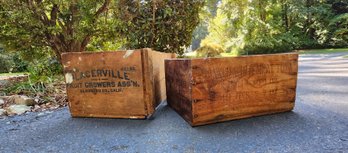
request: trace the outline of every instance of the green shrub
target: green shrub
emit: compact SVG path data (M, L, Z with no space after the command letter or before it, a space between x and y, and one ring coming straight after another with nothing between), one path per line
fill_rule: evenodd
M24 60L25 59L22 59L20 55L18 53L14 53L12 56L12 60L14 63L13 69L12 72L27 72L28 70L29 62Z
M224 52L224 50L221 45L215 44L207 44L201 47L196 50L197 54L197 57L213 57L220 56L220 54Z
M132 1L126 0L118 0L119 13L119 17L126 28L120 29L126 38L127 40L126 47L131 49L140 48L152 48L159 51L166 52L176 53L180 55L183 55L185 48L191 45L192 35L196 27L199 23L199 13L204 3L204 0L162 0L160 1L152 0Z
M53 93L55 89L54 89L53 85L58 82L60 82L63 80L62 73L62 69L61 65L56 58L48 58L48 59L44 59L33 61L28 67L29 76L28 81L17 83L11 86L6 88L5 91L6 94L16 94L21 93L29 96L46 95L50 93Z
M244 47L241 51L242 53L240 54L265 54L280 53L289 52L295 49L298 44L299 40L298 40L290 34L283 34L281 35L271 36L257 37L254 39L247 42Z
M12 72L13 68L15 64L10 56L5 55L1 54L0 55L0 73L7 73Z
M25 72L27 71L28 63L28 62L23 60L20 56L19 53L15 52L16 53L10 52L0 51L0 73L8 73Z
M44 59L46 58L33 61L28 67L28 71L30 75L39 77L40 78L34 80L41 80L47 77L49 77L62 74L62 67L58 60L55 58L49 57L51 58Z
M330 43L331 44L334 46L343 47L347 47L348 45L348 13L344 13L344 14L336 16L336 17L331 20L329 25L331 29L332 33L332 37ZM337 27L341 27L342 28L337 28Z

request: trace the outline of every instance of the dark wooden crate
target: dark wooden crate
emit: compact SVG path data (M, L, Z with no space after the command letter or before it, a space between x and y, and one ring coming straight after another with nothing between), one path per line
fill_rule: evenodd
M169 105L188 122L193 126L197 126L219 122L256 116L276 113L290 111L294 108L295 103L298 67L298 54L276 54L274 55L262 55L222 58L188 59L171 59L165 60L165 66L167 93L167 100Z
M154 113L155 109L160 103L166 99L165 85L164 62L164 58L175 58L174 54L156 52L149 49L140 49L138 50L122 51L89 53L85 52L81 53L66 53L62 54L62 63L64 66L64 70L67 86L67 90L70 112L73 117L92 117L115 118L122 118L143 119Z

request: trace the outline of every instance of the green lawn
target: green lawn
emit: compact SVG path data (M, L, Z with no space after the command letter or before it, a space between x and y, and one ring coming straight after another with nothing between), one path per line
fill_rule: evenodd
M348 58L348 54L347 56L344 56L344 58Z
M0 77L3 76L16 76L28 74L26 73L22 72L24 73L0 73Z
M339 49L315 49L307 50L303 50L297 51L301 54L325 54L334 53L338 53L347 52L348 54L348 48L343 48Z

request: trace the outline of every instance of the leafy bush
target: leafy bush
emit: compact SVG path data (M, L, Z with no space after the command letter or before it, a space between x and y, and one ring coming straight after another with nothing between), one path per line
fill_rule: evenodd
M223 48L221 48L223 47L217 44L207 44L201 47L196 50L197 54L197 57L214 57L218 56L222 53L224 52Z
M24 60L18 53L14 53L14 55L12 57L13 63L14 61L14 66L12 72L27 72L28 70L29 62Z
M20 56L18 53L9 53L2 51L0 55L0 73L18 72L26 72L27 70L28 62L24 61Z
M177 53L183 56L184 49L190 45L193 32L199 23L199 12L203 4L204 0L163 0L159 1L153 0L133 1L125 0L120 0L118 5L119 7L119 15L124 25L122 31L127 40L126 47L129 48L141 48L148 47L159 51Z
M280 53L289 52L296 48L297 43L298 45L298 40L290 34L287 33L285 34L273 36L269 36L261 37L259 36L254 39L247 42L242 50L242 54L265 54Z
M341 47L345 47L348 46L348 13L344 13L344 14L337 16L331 20L329 26L331 27L332 31L332 33L331 44L337 46ZM338 27L343 27L341 28L336 28Z
M61 75L62 69L60 64L57 59L53 58L48 58L50 59L43 59L35 61L34 61L28 66L29 76L28 81L15 84L5 89L6 94L24 94L30 96L36 96L42 94L44 95L50 93L54 92L55 89L53 87L54 84L63 80Z
M119 25L118 18L114 18L115 1L111 0L73 0L75 1L65 0L24 1L0 0L0 40L5 46L10 47L14 50L23 51L32 51L39 48L39 49L50 48L59 60L61 53L68 52L80 52L85 51L87 46L94 37L103 38L102 42L108 41L115 42L120 37L116 31ZM100 49L100 46L95 47Z
M1 54L0 55L0 73L5 73L12 72L13 66L15 65L12 59L11 58L11 57Z
M224 49L228 51L237 51L243 54L258 54L277 53L290 51L294 49L314 49L333 48L348 47L348 5L347 0L325 0L321 1L317 0L295 1L297 0L269 1L260 0L256 1L224 0L220 0L211 6L217 6L217 14L211 13L213 18L208 21L208 27L209 35L203 41L207 41L217 43L223 45Z
M62 67L58 60L55 58L50 57L52 58L46 58L38 60L32 62L28 68L29 73L33 76L37 76L38 78L34 80L46 80L45 78L54 76L62 74Z

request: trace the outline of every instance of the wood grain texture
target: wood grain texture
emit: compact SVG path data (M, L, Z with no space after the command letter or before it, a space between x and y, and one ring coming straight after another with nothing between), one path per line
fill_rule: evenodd
M192 73L191 87L192 91L192 124L193 126L202 125L230 120L281 112L293 110L295 102L298 66L298 54L279 54L277 55L268 55L248 56L232 58L217 58L197 59L187 60L191 61L191 68L188 73Z
M115 118L120 118L143 119L152 114L155 109L155 81L153 75L153 66L151 62L148 58L148 52L154 52L149 49L138 49L140 50L128 51L90 53L70 53L62 54L62 63L64 66L64 70L67 86L67 90L70 112L73 117L92 117ZM159 73L165 73L163 71Z
M155 100L155 96L154 92L155 90L153 72L153 67L152 60L149 60L149 52L145 50L142 50L142 61L143 73L144 91L144 98L145 110L148 114L152 114L155 110L154 102L153 101Z
M191 124L192 124L192 94L191 81L192 77L191 70L191 61L189 60L182 60L179 59L175 60L165 60L165 76L166 80L167 98L168 105L171 107L182 116L185 120Z
M155 99L153 105L157 107L159 104L167 99L166 92L165 70L164 58L165 59L171 59L176 57L175 54L169 53L163 53L155 51L153 51L150 49L143 49L148 52L148 57L149 63L152 63L152 74L154 82L153 84L154 86Z

